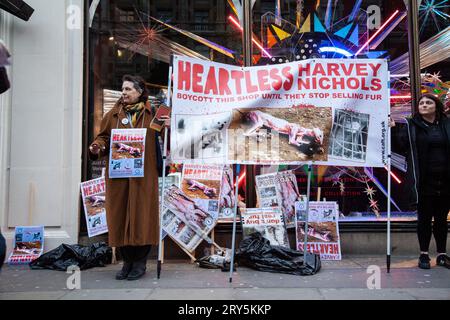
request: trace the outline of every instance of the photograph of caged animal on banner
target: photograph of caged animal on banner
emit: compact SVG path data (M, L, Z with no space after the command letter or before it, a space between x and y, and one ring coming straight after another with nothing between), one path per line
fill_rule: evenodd
M183 193L196 203L196 205L211 215L214 219L218 219L219 209L219 203L221 192L221 187L223 171L223 165L208 165L184 164L182 172L181 189Z
M360 113L355 111L336 109L335 112L333 125L330 140L330 145L328 151L330 157L343 160L365 162L367 154L368 131L370 114Z
M338 204L335 202L331 202L309 201L308 229L307 234L307 252L320 254L321 260L341 260L341 251L338 220L339 215ZM303 250L305 237L306 205L306 201L300 201L295 204L296 216L296 248L301 251Z
M304 196L300 195L295 174L291 170L279 172L261 175L255 177L256 183L256 190L259 201L259 208L275 207L280 209L284 216L284 220L288 228L292 228L295 227L295 202L304 200Z

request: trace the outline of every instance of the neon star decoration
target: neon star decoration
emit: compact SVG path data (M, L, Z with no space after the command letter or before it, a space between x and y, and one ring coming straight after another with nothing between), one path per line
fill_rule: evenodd
M450 5L448 4L448 0L441 1L431 0L423 0L419 8L419 18L422 19L422 24L420 28L420 32L421 34L428 21L431 17L437 30L437 31L441 31L441 25L440 21L444 20L443 26L448 26L450 23L450 15L445 12L446 9L450 8Z
M364 192L369 196L371 196L371 197L375 194L376 190L375 190L371 187L368 186L365 190Z

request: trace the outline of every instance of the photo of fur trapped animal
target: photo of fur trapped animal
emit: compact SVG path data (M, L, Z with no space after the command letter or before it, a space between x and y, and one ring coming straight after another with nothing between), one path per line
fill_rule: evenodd
M339 240L339 236L337 230L336 222L310 222L308 225L308 233L307 242L336 242ZM304 230L305 226L304 222L298 222L296 231L297 233L297 239L301 239L303 242L304 236Z
M235 109L229 129L234 129L229 131L229 160L256 161L264 162L275 161L304 161L308 160L327 161L329 139L332 123L332 109L328 107L320 107L309 106L305 107L242 109ZM279 146L273 140L275 136L279 136Z
M101 193L93 196L89 196L85 198L85 205L88 216L93 216L100 213L104 210L105 198L105 193Z
M127 159L142 158L142 157L144 153L144 144L141 142L123 142L119 143L113 143L112 150L112 159L116 160L123 159Z
M13 253L18 255L23 254L39 254L42 247L42 243L39 241L35 241L33 242L16 242L15 248L13 249Z
M204 180L188 179L184 179L182 183L181 189L189 198L194 199L214 199L218 200L219 198L220 185L220 181L212 180Z

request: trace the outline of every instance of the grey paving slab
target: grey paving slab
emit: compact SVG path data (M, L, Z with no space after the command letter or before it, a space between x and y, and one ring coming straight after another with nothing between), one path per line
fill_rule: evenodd
M233 288L217 288L201 289L197 288L193 289L184 289L162 288L157 288L145 299L150 300L229 300L233 299Z
M233 294L233 298L236 300L320 300L324 299L318 289L312 288L298 288L300 289L292 288L274 288L268 289L255 287L251 289L234 289Z
M424 300L430 299L434 300L438 299L439 300L450 300L450 288L445 289L441 289L433 288L431 289L404 289L405 292L417 299Z
M338 289L331 288L327 289L318 289L322 295L326 300L416 300L408 291L401 289L381 289L379 290L375 289L371 290L367 289Z
M65 295L68 293L64 291L42 291L36 292L38 291L34 292L16 292L0 293L0 300L56 300L60 299Z
M104 289L82 290L78 290L74 290L69 292L60 299L63 300L143 300L147 298L153 291L153 289Z

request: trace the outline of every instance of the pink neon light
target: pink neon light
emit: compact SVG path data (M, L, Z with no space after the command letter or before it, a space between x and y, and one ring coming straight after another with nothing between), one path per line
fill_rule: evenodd
M391 176L400 184L402 183L400 179L391 171ZM385 165L385 168L388 172L388 169Z
M239 186L245 177L246 175L246 172L243 172L239 178L238 180L238 184Z
M262 46L254 37L252 37L252 41L267 57L272 58L272 57ZM229 20L233 22L242 32L243 30L243 29L240 25L238 21L235 20L233 16L228 16Z
M369 45L372 40L385 28L392 19L396 16L399 11L400 10L396 10L392 16L387 20L371 38L356 52L355 56L357 56L365 47Z
M410 99L411 97L411 95L405 95L403 96L399 95L397 96L392 96L389 98L394 99Z

